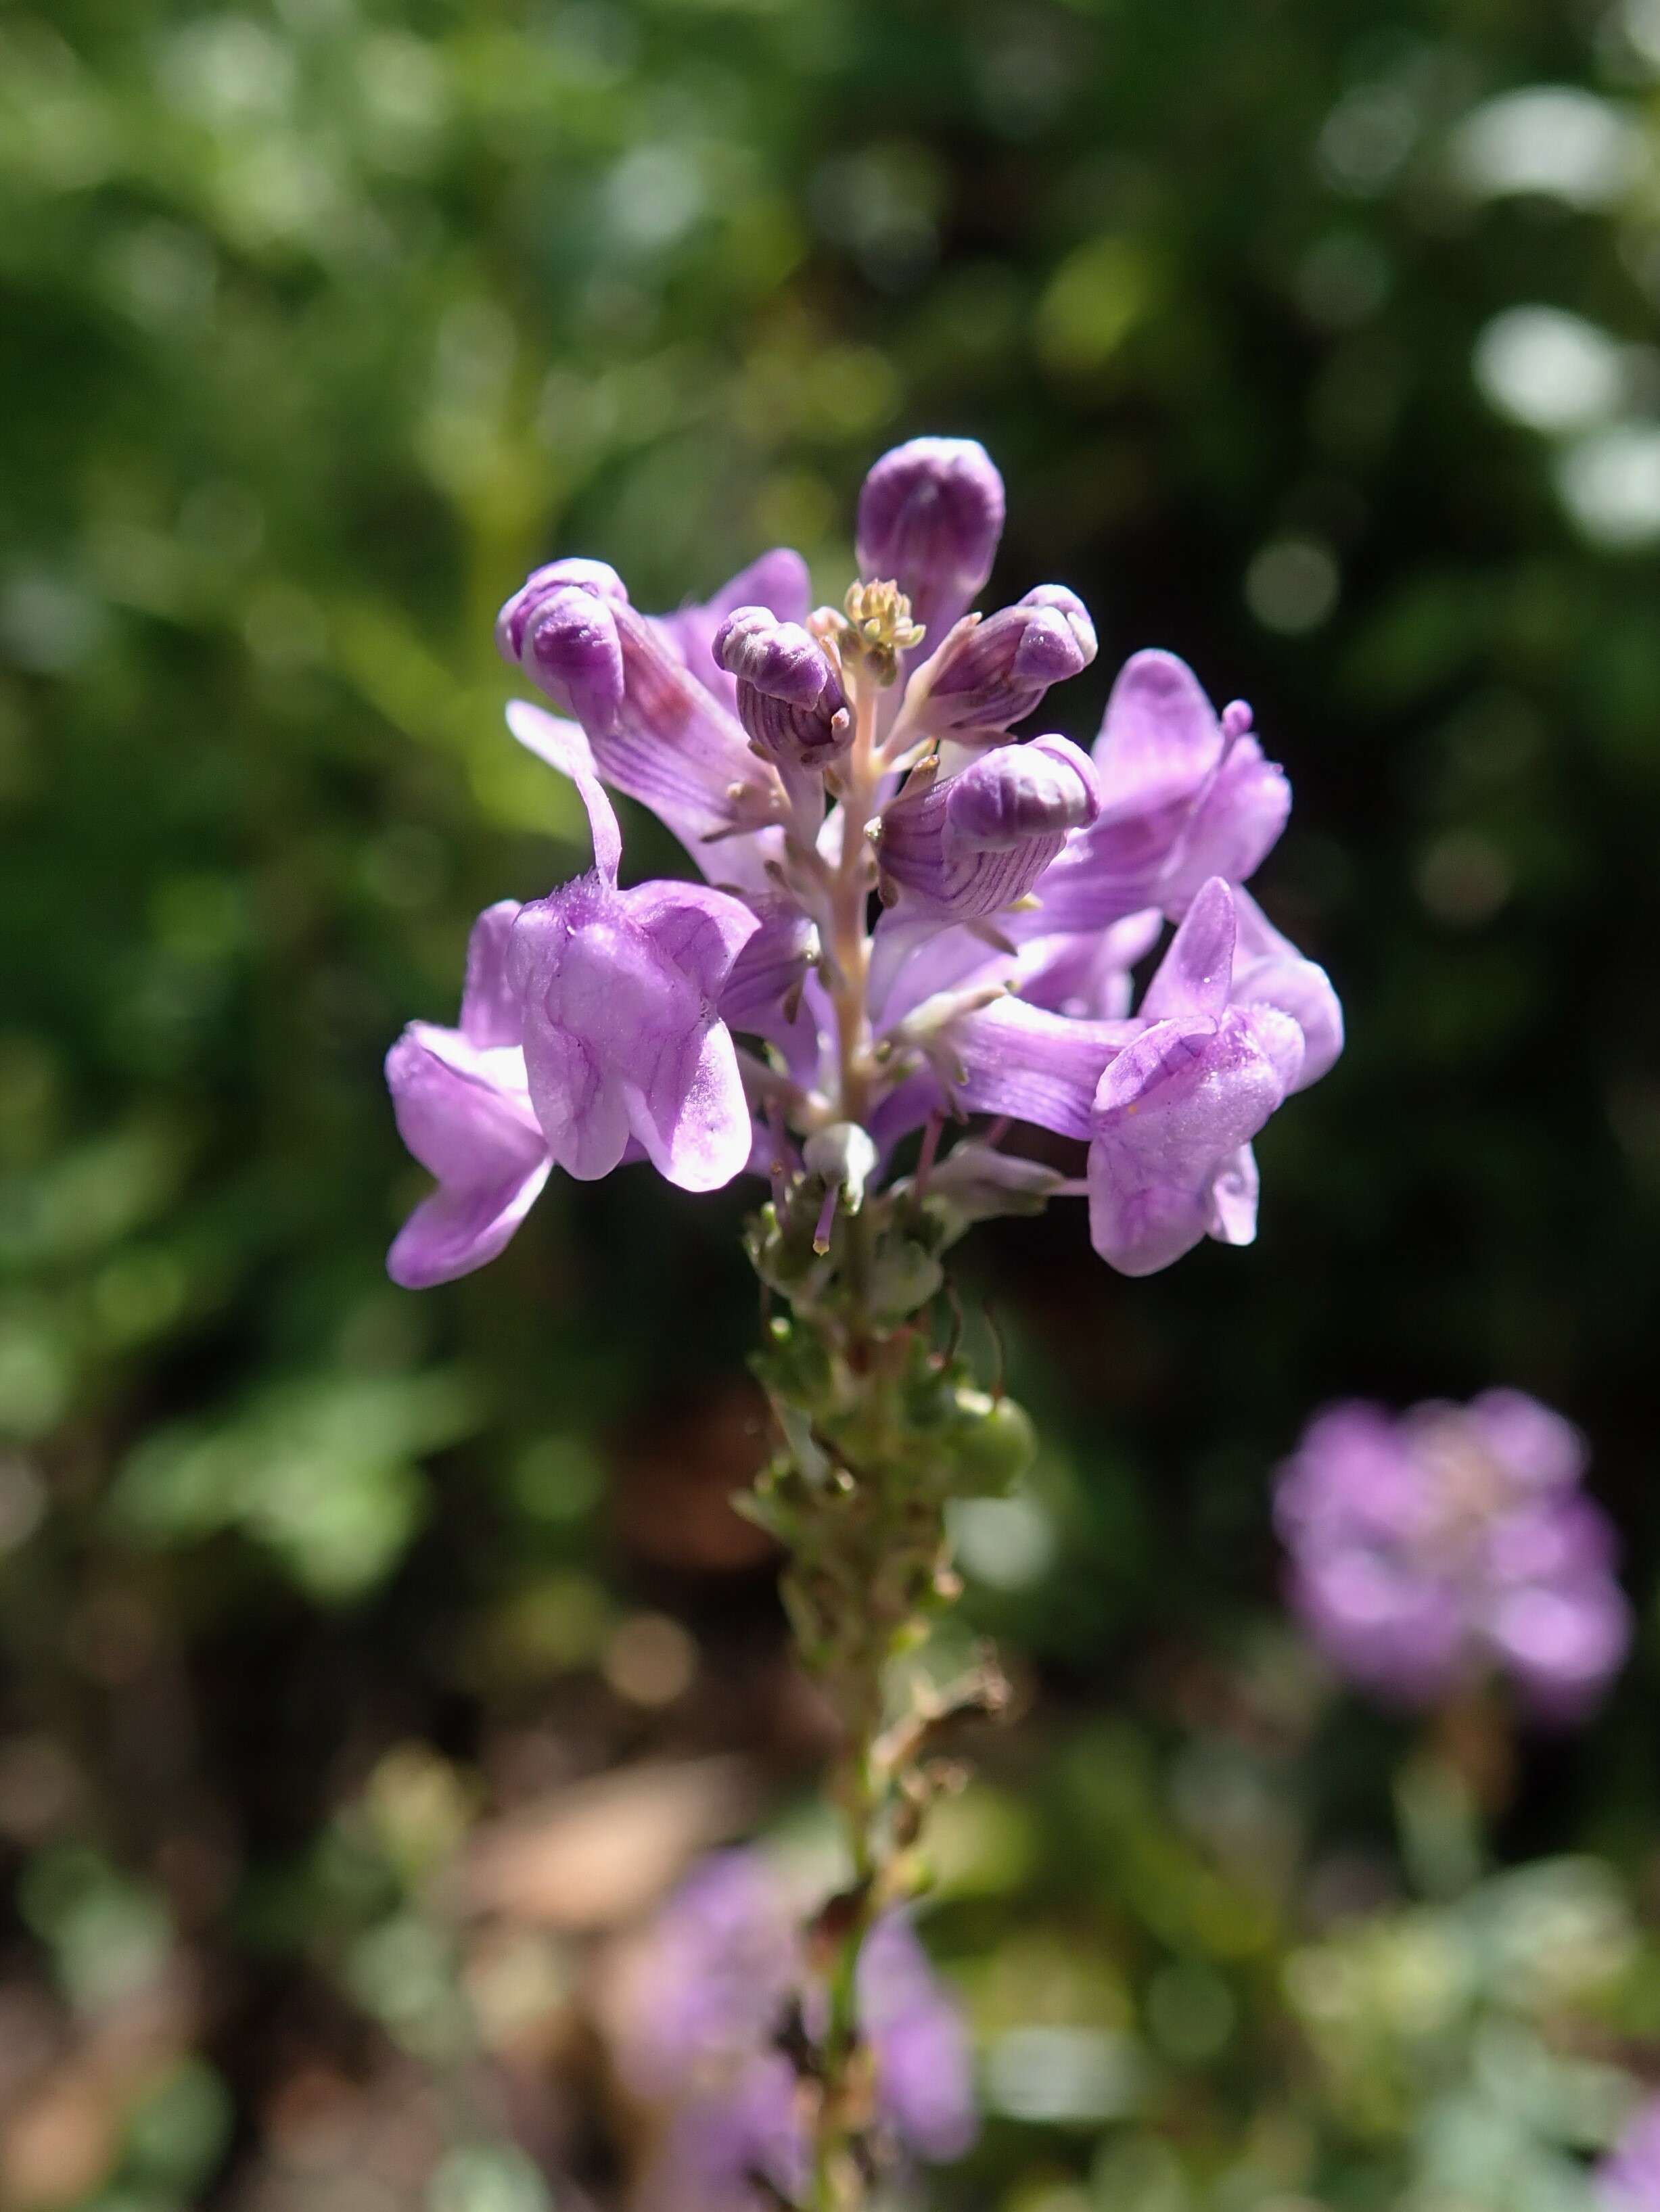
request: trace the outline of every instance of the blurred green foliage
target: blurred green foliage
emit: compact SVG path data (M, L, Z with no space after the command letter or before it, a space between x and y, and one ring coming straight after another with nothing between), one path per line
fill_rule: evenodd
M1106 1277L1068 1217L982 1231L966 1291L989 1297L1047 1450L1027 1492L964 1511L973 1603L1022 1676L1020 1727L976 1747L987 1778L945 1818L936 1939L975 2006L993 2121L978 2158L938 2199L1018 2212L1565 2208L1660 2046L1651 1638L1594 1738L1523 1745L1515 1795L1451 1885L1426 1887L1402 1726L1332 1697L1277 1625L1265 1475L1320 1397L1530 1387L1587 1426L1645 1610L1657 1564L1645 1505L1660 1185L1653 851L1660 811L1660 197L1655 190L1660 19L1649 0L15 0L0 17L0 912L8 987L0 1018L0 1825L17 1900L0 1946L0 2203L119 2212L398 2207L496 2212L612 2201L636 2134L583 2040L594 1957L688 1852L747 1813L693 1814L660 1776L738 1747L751 1814L807 1784L823 1744L785 1672L768 1559L722 1503L758 1455L739 1193L696 1203L636 1176L556 1190L489 1274L420 1300L385 1284L383 1246L419 1187L391 1130L378 1061L404 1018L448 1016L471 914L567 872L582 843L568 793L505 738L490 617L528 564L556 547L613 560L648 606L703 594L767 543L795 541L839 591L859 475L884 444L922 428L982 435L1010 480L1001 583L1068 580L1098 613L1104 655L1063 715L1083 737L1124 652L1173 645L1219 696L1246 695L1298 799L1263 896L1345 991L1353 1040L1341 1069L1265 1139L1262 1242L1133 1285ZM571 1785L649 1753L660 1781L599 1815L562 1812ZM459 1872L552 1805L515 1877L482 1906ZM672 864L653 824L632 817L633 864Z

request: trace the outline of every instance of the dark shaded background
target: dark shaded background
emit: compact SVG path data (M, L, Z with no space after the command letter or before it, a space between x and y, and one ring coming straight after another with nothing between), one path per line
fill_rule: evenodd
M538 895L581 858L570 795L506 739L490 617L530 563L557 549L612 560L647 607L700 595L781 538L839 596L860 475L882 447L921 428L982 436L1005 469L1012 516L991 597L1061 578L1091 605L1104 652L1056 715L1083 738L1126 652L1173 646L1219 698L1245 695L1298 799L1258 887L1272 915L1337 978L1352 1018L1345 1060L1264 1137L1262 1241L1129 1284L1091 1260L1077 1211L982 1232L964 1267L1049 1439L1030 1496L964 1527L972 1614L1005 1639L1025 1707L940 1832L944 1899L928 1929L974 2009L992 2118L978 2160L938 2201L1036 2212L1580 2206L1583 2163L1659 2057L1650 1480L1659 1127L1652 883L1660 800L1660 204L1653 159L1660 14L1522 0L278 0L235 11L148 0L16 1L0 20L0 909L8 981L0 1034L0 1834L17 1902L0 1938L0 2203L151 2212L212 2207L510 2212L618 2201L644 2128L609 2083L597 2031L620 1937L695 1849L766 1816L809 1854L823 1723L787 1670L767 1558L723 1501L759 1455L739 1191L696 1202L636 1173L553 1190L494 1269L418 1299L386 1284L383 1248L422 1183L397 1146L378 1070L406 1018L449 1018L468 921L489 899ZM1409 1728L1335 1695L1279 1621L1267 1478L1313 1405L1335 1394L1464 1395L1499 1379L1539 1392L1588 1429L1643 1629L1627 1680L1589 1738L1524 1741L1482 1872ZM631 817L631 866L674 866L660 831Z

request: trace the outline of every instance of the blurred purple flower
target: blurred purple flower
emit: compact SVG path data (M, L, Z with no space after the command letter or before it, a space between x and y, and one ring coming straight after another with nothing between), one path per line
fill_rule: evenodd
M1651 2095L1638 2106L1609 2154L1599 2164L1596 2175L1597 2197L1608 2212L1660 2212L1660 2095Z
M1493 1389L1464 1407L1427 1402L1395 1419L1381 1407L1359 1401L1334 1406L1316 1417L1277 1482L1276 1522L1292 1557L1292 1600L1316 1643L1339 1668L1365 1686L1408 1703L1432 1703L1493 1668L1507 1674L1541 1717L1572 1722L1590 1711L1623 1660L1630 1638L1630 1613L1615 1577L1617 1543L1608 1519L1579 1489L1587 1458L1583 1438L1562 1417L1517 1390Z
M809 1977L786 1885L759 1851L737 1849L704 1861L660 1911L636 1963L617 2056L623 2075L638 2093L672 2110L659 2190L649 2200L681 2212L723 2212L739 2201L745 2174L759 2170L787 2194L800 2185L806 2141L798 2079L776 2043L793 2008L809 2028L824 2019L825 1994ZM933 2162L952 2161L967 2152L977 2130L970 2049L964 2024L904 1915L885 1914L867 1936L858 1966L859 2014L871 2046L879 2116L906 2153Z

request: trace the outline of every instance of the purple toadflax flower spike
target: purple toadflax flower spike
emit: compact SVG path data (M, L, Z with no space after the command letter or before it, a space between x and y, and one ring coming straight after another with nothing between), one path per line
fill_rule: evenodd
M674 2106L658 2203L679 2212L861 2206L898 2157L954 2157L974 2129L964 2039L907 1925L887 1909L928 1796L934 1693L887 1680L889 1662L951 1598L949 1502L1006 1492L1032 1460L1031 1425L1006 1394L985 1390L937 1310L948 1249L976 1221L1085 1196L1096 1249L1127 1275L1164 1267L1206 1237L1240 1244L1256 1229L1256 1133L1287 1097L1325 1073L1342 1048L1342 1017L1328 977L1286 940L1243 887L1284 828L1290 793L1237 701L1216 713L1190 670L1169 653L1138 653L1119 673L1091 755L1052 732L1016 742L1010 732L1096 654L1094 626L1077 595L1052 582L982 617L969 606L989 575L1003 521L1002 482L982 447L964 440L916 439L875 462L858 505L859 578L837 607L810 608L805 564L784 549L764 556L703 605L648 617L603 562L562 559L536 570L501 612L498 645L559 710L514 702L514 737L576 784L593 829L593 869L544 896L480 917L458 1030L411 1025L387 1063L400 1128L440 1183L400 1233L389 1264L400 1282L443 1281L498 1252L554 1165L587 1178L641 1157L690 1190L755 1174L766 1191L745 1231L769 1312L756 1369L775 1412L781 1448L745 1503L787 1552L787 1608L803 1653L848 1736L838 1801L854 1880L800 1932L751 1865L711 1875L655 1956L648 2017L626 2066L642 2094ZM1562 1519L1509 1522L1501 1551L1511 1595L1485 1631L1519 1669L1573 1642L1554 1559L1584 1540ZM621 884L619 828L602 783L652 809L686 848L703 881ZM1000 1149L1018 1122L1077 1146L1074 1170ZM995 1673L978 1668L951 1697L964 1708L997 1703ZM1138 1006L1134 972L1176 927Z

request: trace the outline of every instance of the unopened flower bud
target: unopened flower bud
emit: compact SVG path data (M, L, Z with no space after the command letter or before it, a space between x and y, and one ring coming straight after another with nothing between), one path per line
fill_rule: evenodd
M877 461L866 479L859 503L856 545L862 575L892 580L909 598L915 620L938 639L970 603L988 578L1006 515L1002 478L982 447L974 441L923 437L893 449Z
M500 655L511 665L521 665L525 635L531 621L555 592L566 586L578 586L599 599L620 604L628 603L628 591L616 571L605 562L583 557L569 557L545 565L532 572L522 586L504 604L496 621L496 639Z
M583 586L568 583L556 586L528 612L522 625L520 654L522 664L557 705L592 732L614 728L625 690L623 647L609 602Z
M918 720L935 732L1002 732L1033 711L1051 685L1079 674L1095 657L1098 645L1092 623L1080 599L1064 586L1048 584L984 620L959 623L914 683L913 698Z
M802 624L779 622L769 609L750 605L734 611L722 624L713 642L713 658L736 679L739 719L755 746L771 758L812 766L822 764L849 742L852 723L839 677L817 639Z
M1056 836L1093 823L1101 811L1101 792L1098 772L1086 754L1062 735L1048 735L1025 744L999 746L982 757L946 786L946 811L950 830L959 839L985 851L1008 851L1033 838Z
M989 750L951 780L903 794L883 816L879 852L883 873L923 906L964 918L988 915L1014 905L1031 890L1072 830L1089 826L1098 816L1102 800L1098 773L1089 757L1067 738L1051 734L1023 744L1007 744Z

